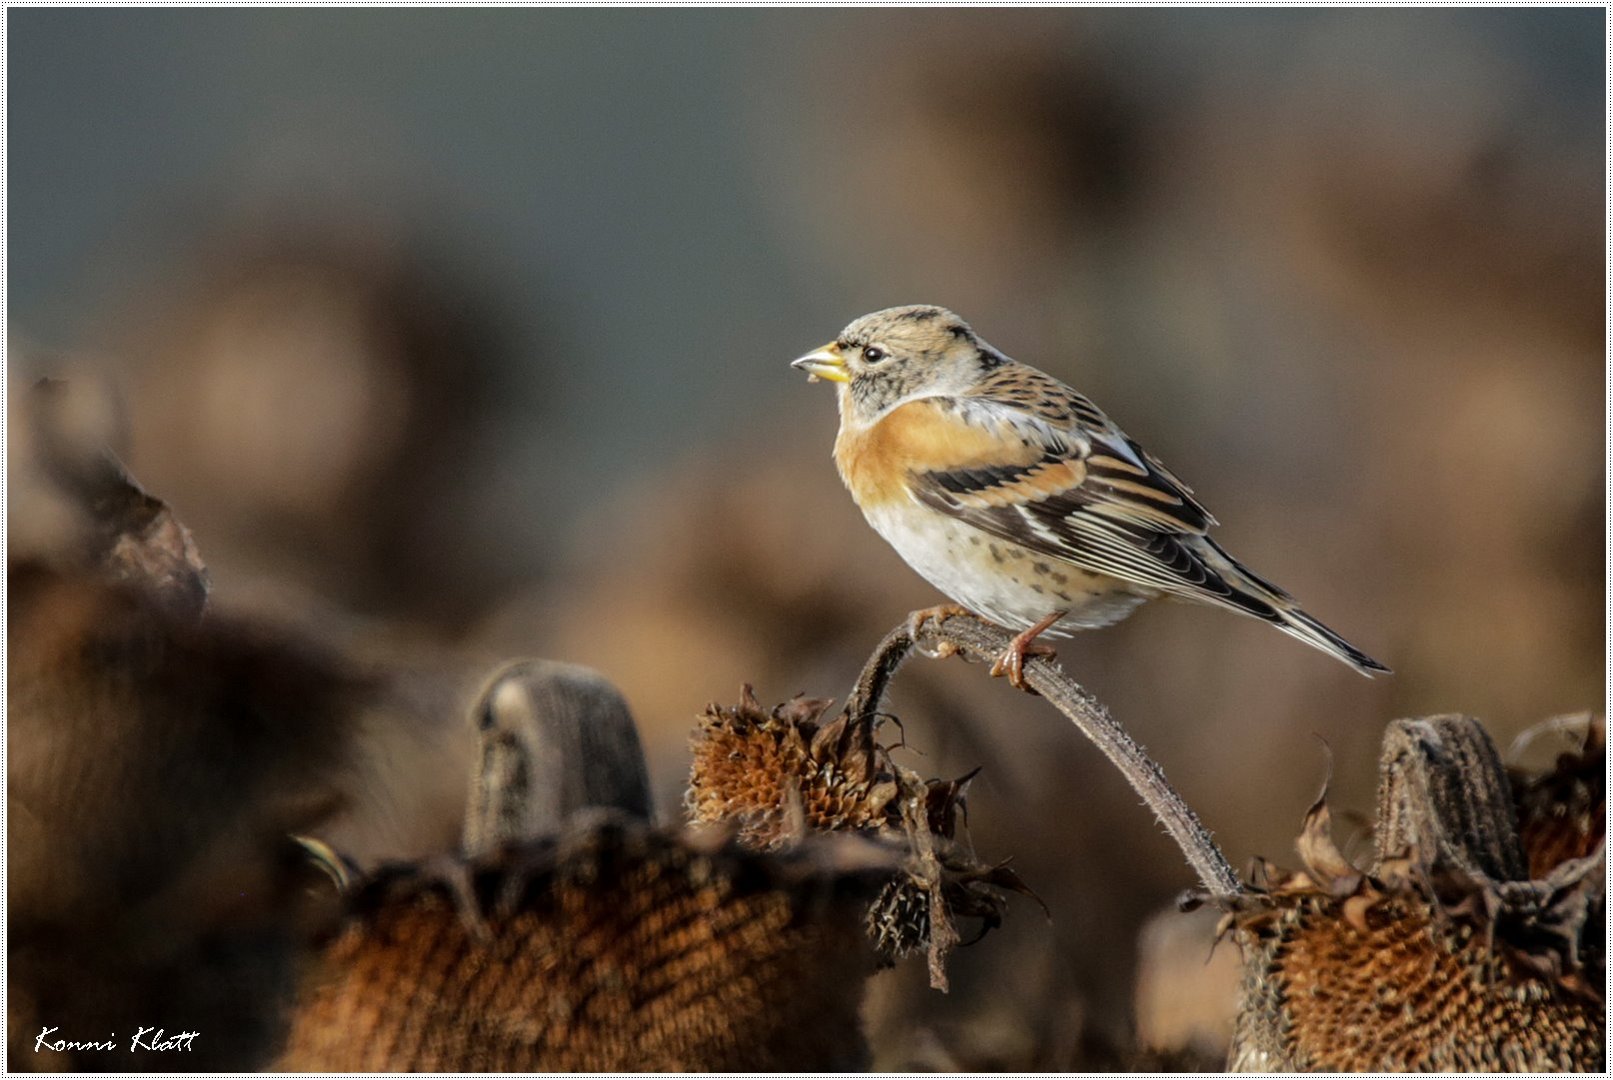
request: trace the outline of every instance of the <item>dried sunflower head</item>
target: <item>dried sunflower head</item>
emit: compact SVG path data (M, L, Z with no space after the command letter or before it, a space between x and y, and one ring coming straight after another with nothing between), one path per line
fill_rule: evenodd
M724 837L663 831L622 815L586 814L573 819L559 835L486 852L385 868L360 884L349 900L349 915L303 986L280 1069L299 1071L683 1071L770 1069L830 1070L866 1067L867 1050L858 1019L862 987L875 962L858 924L860 913L889 875L890 860L867 858L868 845L820 838L783 853L763 854L740 848Z
M1563 864L1545 879L1499 878L1488 867L1523 866L1516 821L1495 750L1477 722L1458 716L1394 723L1386 735L1380 782L1378 858L1366 871L1356 868L1331 841L1325 795L1309 810L1299 844L1304 869L1287 873L1263 864L1262 882L1239 900L1227 923L1246 957L1242 999L1229 1065L1234 1071L1599 1070L1605 1057L1600 970L1595 970L1606 865L1594 857Z
M693 759L685 806L693 824L737 823L742 841L757 848L776 848L795 840L803 830L845 832L883 832L900 827L899 782L875 740L875 722L853 726L843 715L825 723L822 715L831 702L801 697L764 711L747 684L737 707L710 705L700 719L692 741Z
M858 833L892 844L905 853L905 862L866 912L865 927L887 963L922 949L929 950L932 982L944 986L943 955L960 940L953 921L960 917L980 919L981 934L1001 923L1006 891L1030 892L1009 868L981 863L958 829L970 775L954 781L926 780L894 763L876 738L882 716L853 717L845 712L824 720L829 701L801 698L764 710L747 684L736 707L709 706L694 732L691 777L684 804L692 823L728 823L738 828L740 842L769 851L790 844L808 832Z
M1376 887L1364 878L1358 891L1342 898L1313 890L1272 893L1265 913L1238 921L1237 933L1247 955L1243 999L1229 1067L1236 1071L1320 1070L1325 1071L1575 1071L1600 1069L1604 1054L1601 1005L1563 981L1536 971L1494 940L1478 920L1455 919L1407 880Z

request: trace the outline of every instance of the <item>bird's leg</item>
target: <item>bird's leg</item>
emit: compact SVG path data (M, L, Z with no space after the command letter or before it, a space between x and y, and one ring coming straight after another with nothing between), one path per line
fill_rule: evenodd
M1023 668L1026 658L1032 656L1056 656L1054 647L1035 640L1043 633L1069 613L1066 609L1052 612L1013 638L1003 653L995 662L990 671L990 676L997 677L1006 675L1012 685L1018 689L1034 693L1024 681Z
M960 605L947 603L917 610L911 613L907 621L908 636L916 642L920 631L926 621L941 621L952 616L964 616L972 614ZM943 643L940 651L935 655L942 657L951 655L958 650L949 643Z

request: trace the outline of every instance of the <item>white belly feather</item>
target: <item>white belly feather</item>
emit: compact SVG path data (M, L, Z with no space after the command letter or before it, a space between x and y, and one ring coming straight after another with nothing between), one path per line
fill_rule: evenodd
M1157 592L1104 575L1092 574L1061 560L1039 555L916 502L887 504L864 512L867 520L920 575L958 604L1010 630L1024 629L1056 610L1068 609L1069 614L1047 632L1049 636L1066 636L1074 630L1099 627L1120 621Z

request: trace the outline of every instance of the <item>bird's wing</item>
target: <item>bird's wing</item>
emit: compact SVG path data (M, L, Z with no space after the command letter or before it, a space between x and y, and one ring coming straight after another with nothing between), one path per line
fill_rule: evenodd
M969 394L924 400L953 423L991 432L993 438L959 440L970 448L969 459L910 471L908 491L922 503L1032 551L1143 586L1248 610L1254 605L1270 614L1270 607L1227 580L1230 560L1205 534L1216 522L1187 486L1125 434L1091 402L1043 373L1016 366L1012 379L986 383ZM1272 585L1273 599L1285 596Z

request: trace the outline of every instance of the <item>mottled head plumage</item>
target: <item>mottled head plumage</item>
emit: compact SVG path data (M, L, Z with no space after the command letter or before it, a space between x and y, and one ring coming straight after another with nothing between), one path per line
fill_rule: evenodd
M967 323L951 311L935 305L905 305L882 310L857 318L843 330L836 343L843 349L861 348L878 343L916 354L933 354L960 341L974 341L974 333Z
M985 371L1005 361L998 352L980 340L968 323L949 310L935 305L906 305L877 311L854 320L841 332L833 346L843 361L849 377L841 397L843 412L855 422L871 422L903 402L920 396L961 392Z

